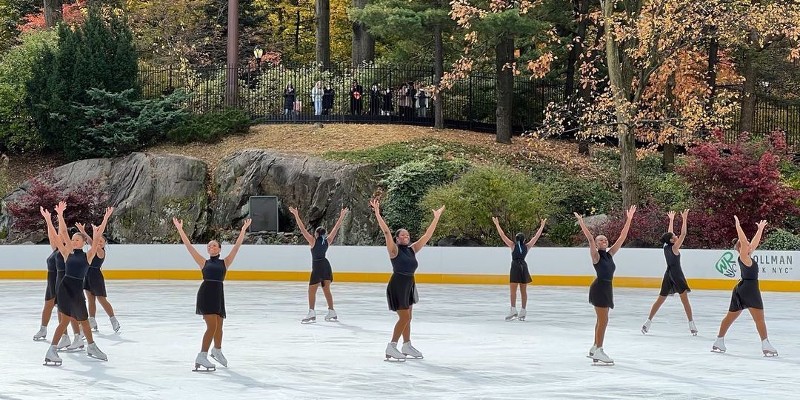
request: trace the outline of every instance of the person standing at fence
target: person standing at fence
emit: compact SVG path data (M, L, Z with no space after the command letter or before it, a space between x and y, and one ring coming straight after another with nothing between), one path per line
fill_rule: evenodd
M527 295L527 285L532 282L531 276L525 258L529 251L535 244L541 235L545 226L546 219L542 219L540 227L532 238L526 242L524 233L517 233L514 241L510 240L500 225L498 217L492 217L492 220L501 238L508 247L512 249L512 260L509 278L510 286L510 296L511 306L508 314L504 319L509 322L515 318L523 322L526 317ZM517 313L516 304L517 287L519 289L521 300L521 309Z
M363 87L354 79L351 86L350 92L350 109L351 115L361 115L363 108Z
M418 88L416 93L417 117L421 118L425 118L427 115L428 98L427 93L424 89L423 84L418 84Z
M316 302L316 294L321 284L327 304L328 311L324 321L338 321L338 316L334 308L333 297L331 291L331 284L333 280L333 275L331 265L326 256L329 245L333 243L340 227L347 212L347 208L342 209L338 218L329 234L324 227L316 227L313 237L308 231L299 215L298 209L290 206L289 211L294 216L298 229L307 241L311 248L312 260L312 270L309 282L308 293L308 298L309 310L307 316L300 322L305 324L316 322L315 304Z
M330 115L334 105L335 91L329 82L325 87L323 94L323 115Z
M393 113L393 93L391 87L387 86L384 93L383 92L382 112L381 114L385 116L391 116Z
M84 288L88 303L89 321L89 325L92 330L97 331L98 327L95 319L96 313L96 302L99 302L108 316L114 332L119 332L120 325L116 317L112 306L107 299L107 294L104 277L101 269L106 256L106 241L104 237L98 238L98 247L96 255L90 264L84 283ZM88 237L90 242L93 242L92 237L86 232L83 224L76 223L76 226L81 233Z
M396 312L398 316L398 320L394 328L391 341L387 345L385 352L386 359L404 361L408 355L413 358L422 358L423 354L411 345L411 325L413 305L418 302L418 295L415 283L414 275L418 265L416 256L432 237L445 206L433 211L433 220L423 235L414 243L410 243L410 233L405 229L398 229L393 237L392 233L380 213L380 203L378 199L374 199L370 203L380 228L384 236L393 271L387 287L386 293L389 309ZM397 351L397 342L402 335L404 341L401 351Z
M591 285L589 292L589 301L594 307L597 317L595 328L594 343L589 352L588 356L596 363L600 363L604 365L613 365L614 361L605 354L603 347L605 334L608 323L609 310L614 308L612 279L616 268L613 257L620 249L626 238L637 206L631 206L626 213L627 218L619 237L612 247L608 247L608 238L603 235L593 236L585 224L580 214L574 213L582 231L588 241L590 254L597 277Z
M693 320L692 311L687 294L691 292L681 267L681 261L680 249L685 239L687 232L687 219L689 210L687 209L681 213L682 223L682 230L680 236L676 236L673 231L674 219L676 214L673 210L668 213L669 222L668 227L668 231L662 235L661 240L666 261L667 267L663 278L660 292L658 297L652 307L648 318L641 328L642 334L647 334L651 326L652 320L666 299L667 295L679 294L682 303L688 320L689 329L691 334L696 336L698 331Z
M244 240L246 232L252 221L250 218L245 220L235 244L226 258L220 258L221 246L217 240L211 240L207 245L207 249L210 259L205 259L194 247L183 229L183 221L173 217L173 222L183 243L202 272L203 280L197 293L196 304L196 314L202 315L206 325L206 329L202 339L201 350L196 357L194 371L206 372L215 370L216 366L207 359L208 353L213 339L214 347L211 351L211 357L227 368L227 360L224 356L221 349L223 333L223 321L226 317L223 282L227 271L233 263L238 251Z
M293 116L294 114L296 95L295 89L292 83L289 83L285 89L283 94L284 100L284 115L289 116Z
M373 83L370 90L370 96L369 105L370 103L369 115L373 116L377 116L381 114L381 104L382 96L380 87L377 83Z
M767 224L767 220L761 220L757 225L757 230L751 242L748 240L740 224L738 217L734 215L737 237L734 246L739 255L737 260L742 277L733 290L728 312L721 322L717 337L712 347L712 352L726 352L726 347L724 343L724 338L728 330L744 309L748 309L755 323L757 331L760 337L764 356L777 356L778 352L769 342L764 313L763 303L758 281L759 267L757 261L751 256L760 243L764 228Z
M317 81L311 92L311 96L313 101L315 112L315 116L322 115L323 99L324 92L321 81Z

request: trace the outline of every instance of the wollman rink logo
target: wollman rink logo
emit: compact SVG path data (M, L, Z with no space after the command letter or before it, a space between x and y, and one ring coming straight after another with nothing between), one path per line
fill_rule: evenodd
M715 264L715 269L721 274L727 277L731 278L735 277L737 273L736 262L736 258L733 252L729 251L726 251Z

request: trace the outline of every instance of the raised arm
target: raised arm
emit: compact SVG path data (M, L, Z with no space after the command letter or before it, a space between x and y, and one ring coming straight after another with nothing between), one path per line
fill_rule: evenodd
M527 244L527 248L529 249L533 247L536 243L540 237L542 233L546 223L547 219L543 219L542 218L541 223L539 228L535 234L529 241Z
M689 209L685 209L681 214L682 219L681 226L681 233L676 240L672 247L674 253L678 252L682 245L686 237L687 233L687 225Z
M65 228L66 224L64 221L63 213L66 208L66 202L61 201L55 208L59 225L58 246L60 252L65 260L72 253L73 249L72 241L69 239Z
M445 209L444 204L437 210L433 210L434 217L431 223L424 234L415 242L411 246L415 253L419 253L431 238L435 230L439 220L442 213Z
M380 213L380 203L377 198L370 201L370 206L372 207L379 226L381 230L384 235L388 252L391 258L395 258L398 253L398 249L391 232L388 226L384 220Z
M340 213L340 215L331 231L329 233L327 237L328 237L328 243L332 245L339 230L346 214L347 214L348 210L347 208L343 208Z
M191 242L186 234L183 229L183 221L173 217L173 222L176 227L181 239L183 243L186 247L192 257L201 269L204 267L206 259L193 247Z
M588 241L590 254L593 263L596 264L600 258L593 235L585 224L581 215L576 212L574 212L582 232Z
M767 223L767 221L765 220L761 220L757 225L757 231L753 238L751 243L750 246L750 251L751 253L756 250L756 249L759 245L763 234L764 229Z
M735 226L737 233L737 238L740 246L739 251L740 255L744 254L749 256L750 252L750 243L741 227L740 222L737 215L734 216L735 222Z
M52 250L57 250L58 248L57 242L59 239L56 231L52 223L51 214L46 210L40 206L40 213L45 220L47 233L49 242Z
M93 242L93 236L89 235L85 230L85 224L81 223L75 223L75 225L79 232L83 234L86 238L87 237L90 242Z
M99 247L99 243L104 233L109 220L113 212L114 208L112 207L107 207L102 221L99 227L92 225L93 229L93 235L91 241L91 247L87 255L87 261L91 263L96 254Z
M636 210L636 206L634 205L627 210L626 215L627 218L619 237L612 247L609 250L609 254L613 255L617 253L623 244L627 237L632 221L634 215Z
M670 211L667 213L669 220L667 232L675 234L674 233L673 227L674 223L674 218L676 214L674 211Z
M228 255L224 260L225 265L226 269L231 266L241 246L246 235L247 230L251 224L252 220L248 218L244 222L239 235L231 251Z
M308 231L305 227L305 225L299 215L299 210L295 207L289 207L290 213L294 216L297 226L301 233L307 241L310 246L313 247L315 239Z
M498 217L492 217L492 220L498 232L498 233L503 241L508 247L513 249L515 246L514 242L509 239L502 228L500 226Z

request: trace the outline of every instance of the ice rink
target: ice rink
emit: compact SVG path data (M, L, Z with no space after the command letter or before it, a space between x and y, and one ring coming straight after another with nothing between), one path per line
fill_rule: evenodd
M739 399L743 398L796 399L800 390L800 325L797 321L800 293L763 293L771 342L781 354L776 358L763 358L753 321L745 311L726 337L727 355L709 351L729 302L729 291L695 291L690 295L700 335L690 336L680 300L674 296L665 303L646 337L639 330L659 289L617 289L604 349L617 363L610 367L593 366L586 354L593 341L594 312L587 301L588 287L531 287L527 322L504 322L508 304L507 286L419 284L420 302L414 309L412 341L426 358L393 364L384 360L384 350L396 318L386 307L384 284L333 283L333 291L341 323L323 322L325 305L321 290L317 296L318 323L304 326L299 321L307 312L306 284L299 282L225 282L227 313L223 349L230 366L211 373L191 372L204 328L202 317L195 315L195 295L200 281L107 281L108 293L123 329L116 335L99 305L97 344L109 357L108 363L86 357L85 352L61 353L63 367L43 367L47 343L31 341L38 328L45 286L43 281L0 281L6 330L0 379L0 399L88 398L93 399L489 399ZM48 329L49 340L57 324L54 317Z

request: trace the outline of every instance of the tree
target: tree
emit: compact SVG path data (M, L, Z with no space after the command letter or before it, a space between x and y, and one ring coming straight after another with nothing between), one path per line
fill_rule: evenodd
M353 66L357 66L365 62L373 61L375 57L375 43L374 39L370 34L367 27L363 22L353 21L352 28L352 50L351 61ZM367 4L369 0L352 0L352 9L363 9Z
M322 72L330 69L330 0L316 0L316 62Z
M55 27L62 19L62 0L43 0L43 6L45 22L45 27L50 28Z
M0 3L0 53L18 43L17 38L20 32L19 26L24 24L27 16L38 11L34 3L29 0L5 0Z

